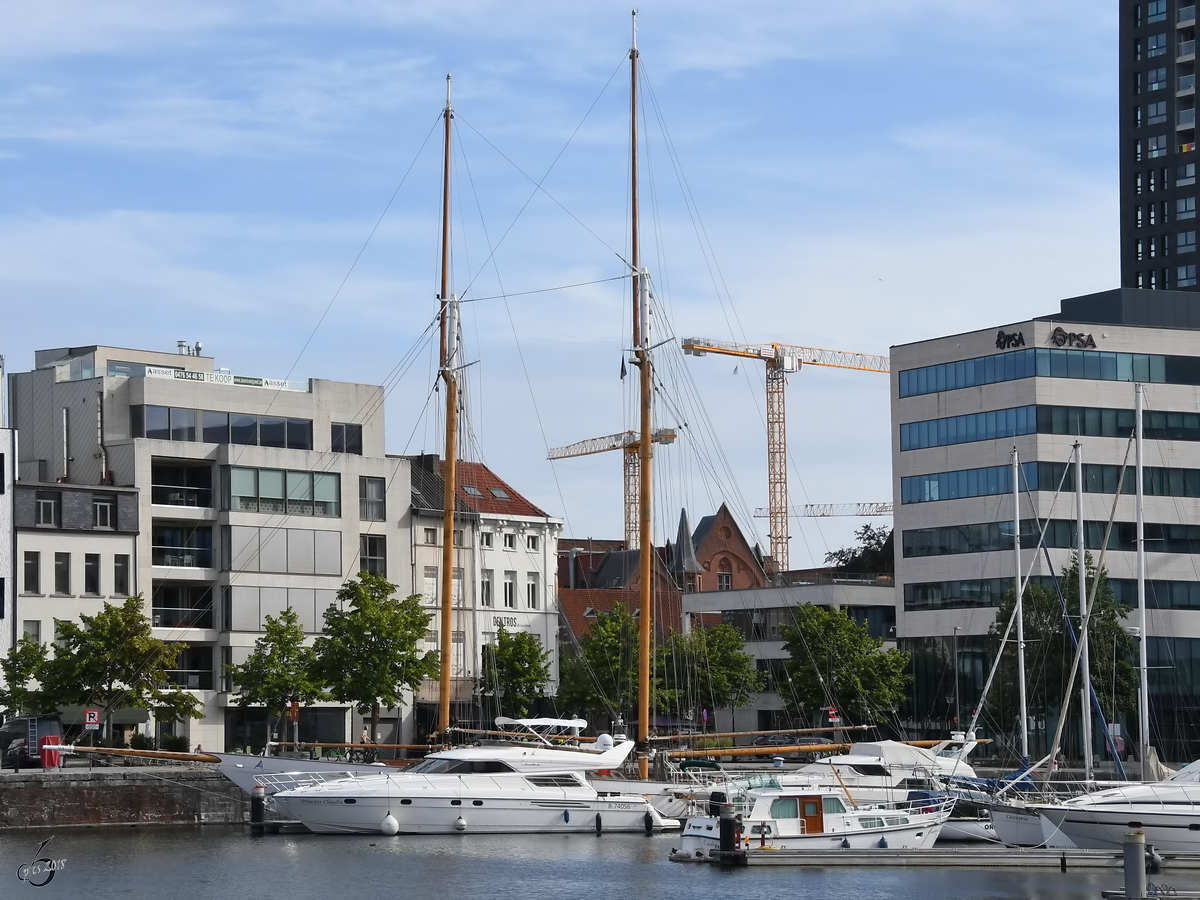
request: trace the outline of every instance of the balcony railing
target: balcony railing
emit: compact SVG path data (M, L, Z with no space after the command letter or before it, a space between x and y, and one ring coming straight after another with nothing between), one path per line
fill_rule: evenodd
M191 568L211 568L213 564L213 552L211 548L189 548L154 546L152 550L152 565Z
M1177 84L1177 92L1182 92L1195 89L1195 75L1193 74L1179 76Z
M1194 127L1196 119L1195 113L1195 109L1187 109L1178 111L1177 116L1177 124L1180 126Z
M211 605L202 608L152 607L152 627L173 628L200 628L209 629L213 628L213 609Z
M214 682L213 672L209 670L167 670L166 674L172 683L185 689L194 690L212 690Z
M1177 22L1184 22L1194 20L1196 9L1195 4L1179 8L1177 14Z
M1194 56L1195 52L1195 40L1191 40L1187 41L1182 41L1178 43L1177 57L1180 58Z
M151 492L152 504L161 505L195 507L212 507L212 490L208 488L193 488L176 486L152 485Z

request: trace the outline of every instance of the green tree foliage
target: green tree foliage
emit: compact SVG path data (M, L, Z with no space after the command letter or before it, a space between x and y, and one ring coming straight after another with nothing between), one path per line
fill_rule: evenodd
M1031 716L1049 721L1061 708L1075 649L1064 623L1063 604L1052 588L1037 584L1027 585L1022 603L1026 652L1027 704ZM1120 721L1120 713L1137 708L1137 672L1131 661L1137 654L1136 642L1125 629L1123 618L1128 610L1117 602L1105 570L1099 570L1099 584L1089 626L1089 655L1092 681L1107 721ZM1003 721L1017 723L1015 628L1005 649L997 695L988 701L1005 710ZM1073 555L1059 582L1075 632L1079 634L1080 612L1077 557ZM1015 605L1014 592L1010 589L1005 595L990 631L993 657ZM1091 553L1085 555L1087 594L1091 593L1097 574ZM1077 675L1071 701L1078 724L1078 691L1081 681ZM1078 727L1065 731L1072 742Z
M557 696L559 708L600 721L609 717L618 717L627 723L635 721L639 695L639 624L624 604L618 603L611 611L598 613L588 632L580 638L578 654L564 655L560 668L560 688ZM652 657L652 671L657 675L653 680L652 708L663 708L666 697L661 680L663 652L657 647Z
M847 720L858 724L877 721L898 708L908 682L908 654L896 649L885 650L881 639L871 637L866 624L858 625L845 610L808 604L795 608L794 625L786 625L781 629L789 659L784 663L789 683L779 689L790 713L797 719L806 719L814 712L829 705L837 708Z
M401 705L405 688L415 691L426 677L437 678L440 671L438 651L418 652L417 647L424 638L433 615L422 607L420 595L412 595L401 601L394 596L397 587L380 575L363 572L358 580L348 580L338 592L338 605L325 611L323 632L314 643L316 677L338 701L355 703L360 714L372 713L373 734L377 732L380 706L393 707Z
M319 682L314 679L314 655L312 649L305 646L305 636L294 609L286 609L278 617L266 616L264 626L264 635L255 641L254 649L242 664L225 666L236 688L235 702L242 708L258 705L264 706L269 717L281 717L292 702L308 705L326 698ZM268 721L268 734L275 733L277 724Z
M865 524L854 533L858 542L856 546L828 552L825 557L825 563L848 573L894 573L895 569L893 530L885 527Z
M695 627L686 635L673 632L667 640L663 670L666 693L672 710L681 716L699 721L701 710L745 705L751 701L754 693L763 689L764 675L756 670L752 656L743 651L744 639L737 629L726 623L709 627Z
M515 717L527 717L532 700L541 696L550 677L549 656L538 636L525 632L509 633L501 624L497 633L496 643L483 648L479 686L481 693L494 697L500 715Z
M174 666L187 644L161 641L152 635L150 621L143 611L143 600L141 595L127 599L121 606L108 603L95 616L81 615L79 623L56 619L55 653L41 668L41 680L46 707L75 704L100 706L107 721L118 708L154 709L174 718L201 718L199 699L173 684L167 670Z
M42 711L42 691L32 685L41 679L48 656L47 647L25 633L0 663L0 670L3 674L3 684L0 688L0 706L14 714Z

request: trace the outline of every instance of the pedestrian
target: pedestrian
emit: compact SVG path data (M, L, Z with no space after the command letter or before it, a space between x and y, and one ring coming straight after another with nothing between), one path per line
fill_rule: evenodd
M369 744L374 743L366 727L364 727L361 736L360 743Z
M204 752L201 743L198 743L195 748L193 752L196 754L200 754Z

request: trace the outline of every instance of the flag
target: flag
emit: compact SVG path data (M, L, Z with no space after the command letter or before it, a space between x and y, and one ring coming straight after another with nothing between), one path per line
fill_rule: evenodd
M739 369L738 365L735 365L735 367L733 371L733 374L737 375Z
M621 363L620 373L620 377L622 381L626 378L627 374L627 370L625 360L623 356Z

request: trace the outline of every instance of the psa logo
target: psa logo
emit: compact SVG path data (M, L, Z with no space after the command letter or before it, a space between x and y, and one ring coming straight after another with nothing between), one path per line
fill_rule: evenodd
M1025 341L1022 332L1013 332L1009 333L1002 330L998 332L995 344L998 349L1003 350L1025 346Z
M1056 347L1078 349L1096 349L1097 346L1091 334L1067 332L1060 326L1054 329L1050 336L1050 340Z
M16 874L19 880L31 886L40 887L48 885L53 879L55 874L66 867L66 859L53 859L42 855L44 848L53 838L48 838L39 845L32 862L18 867Z

